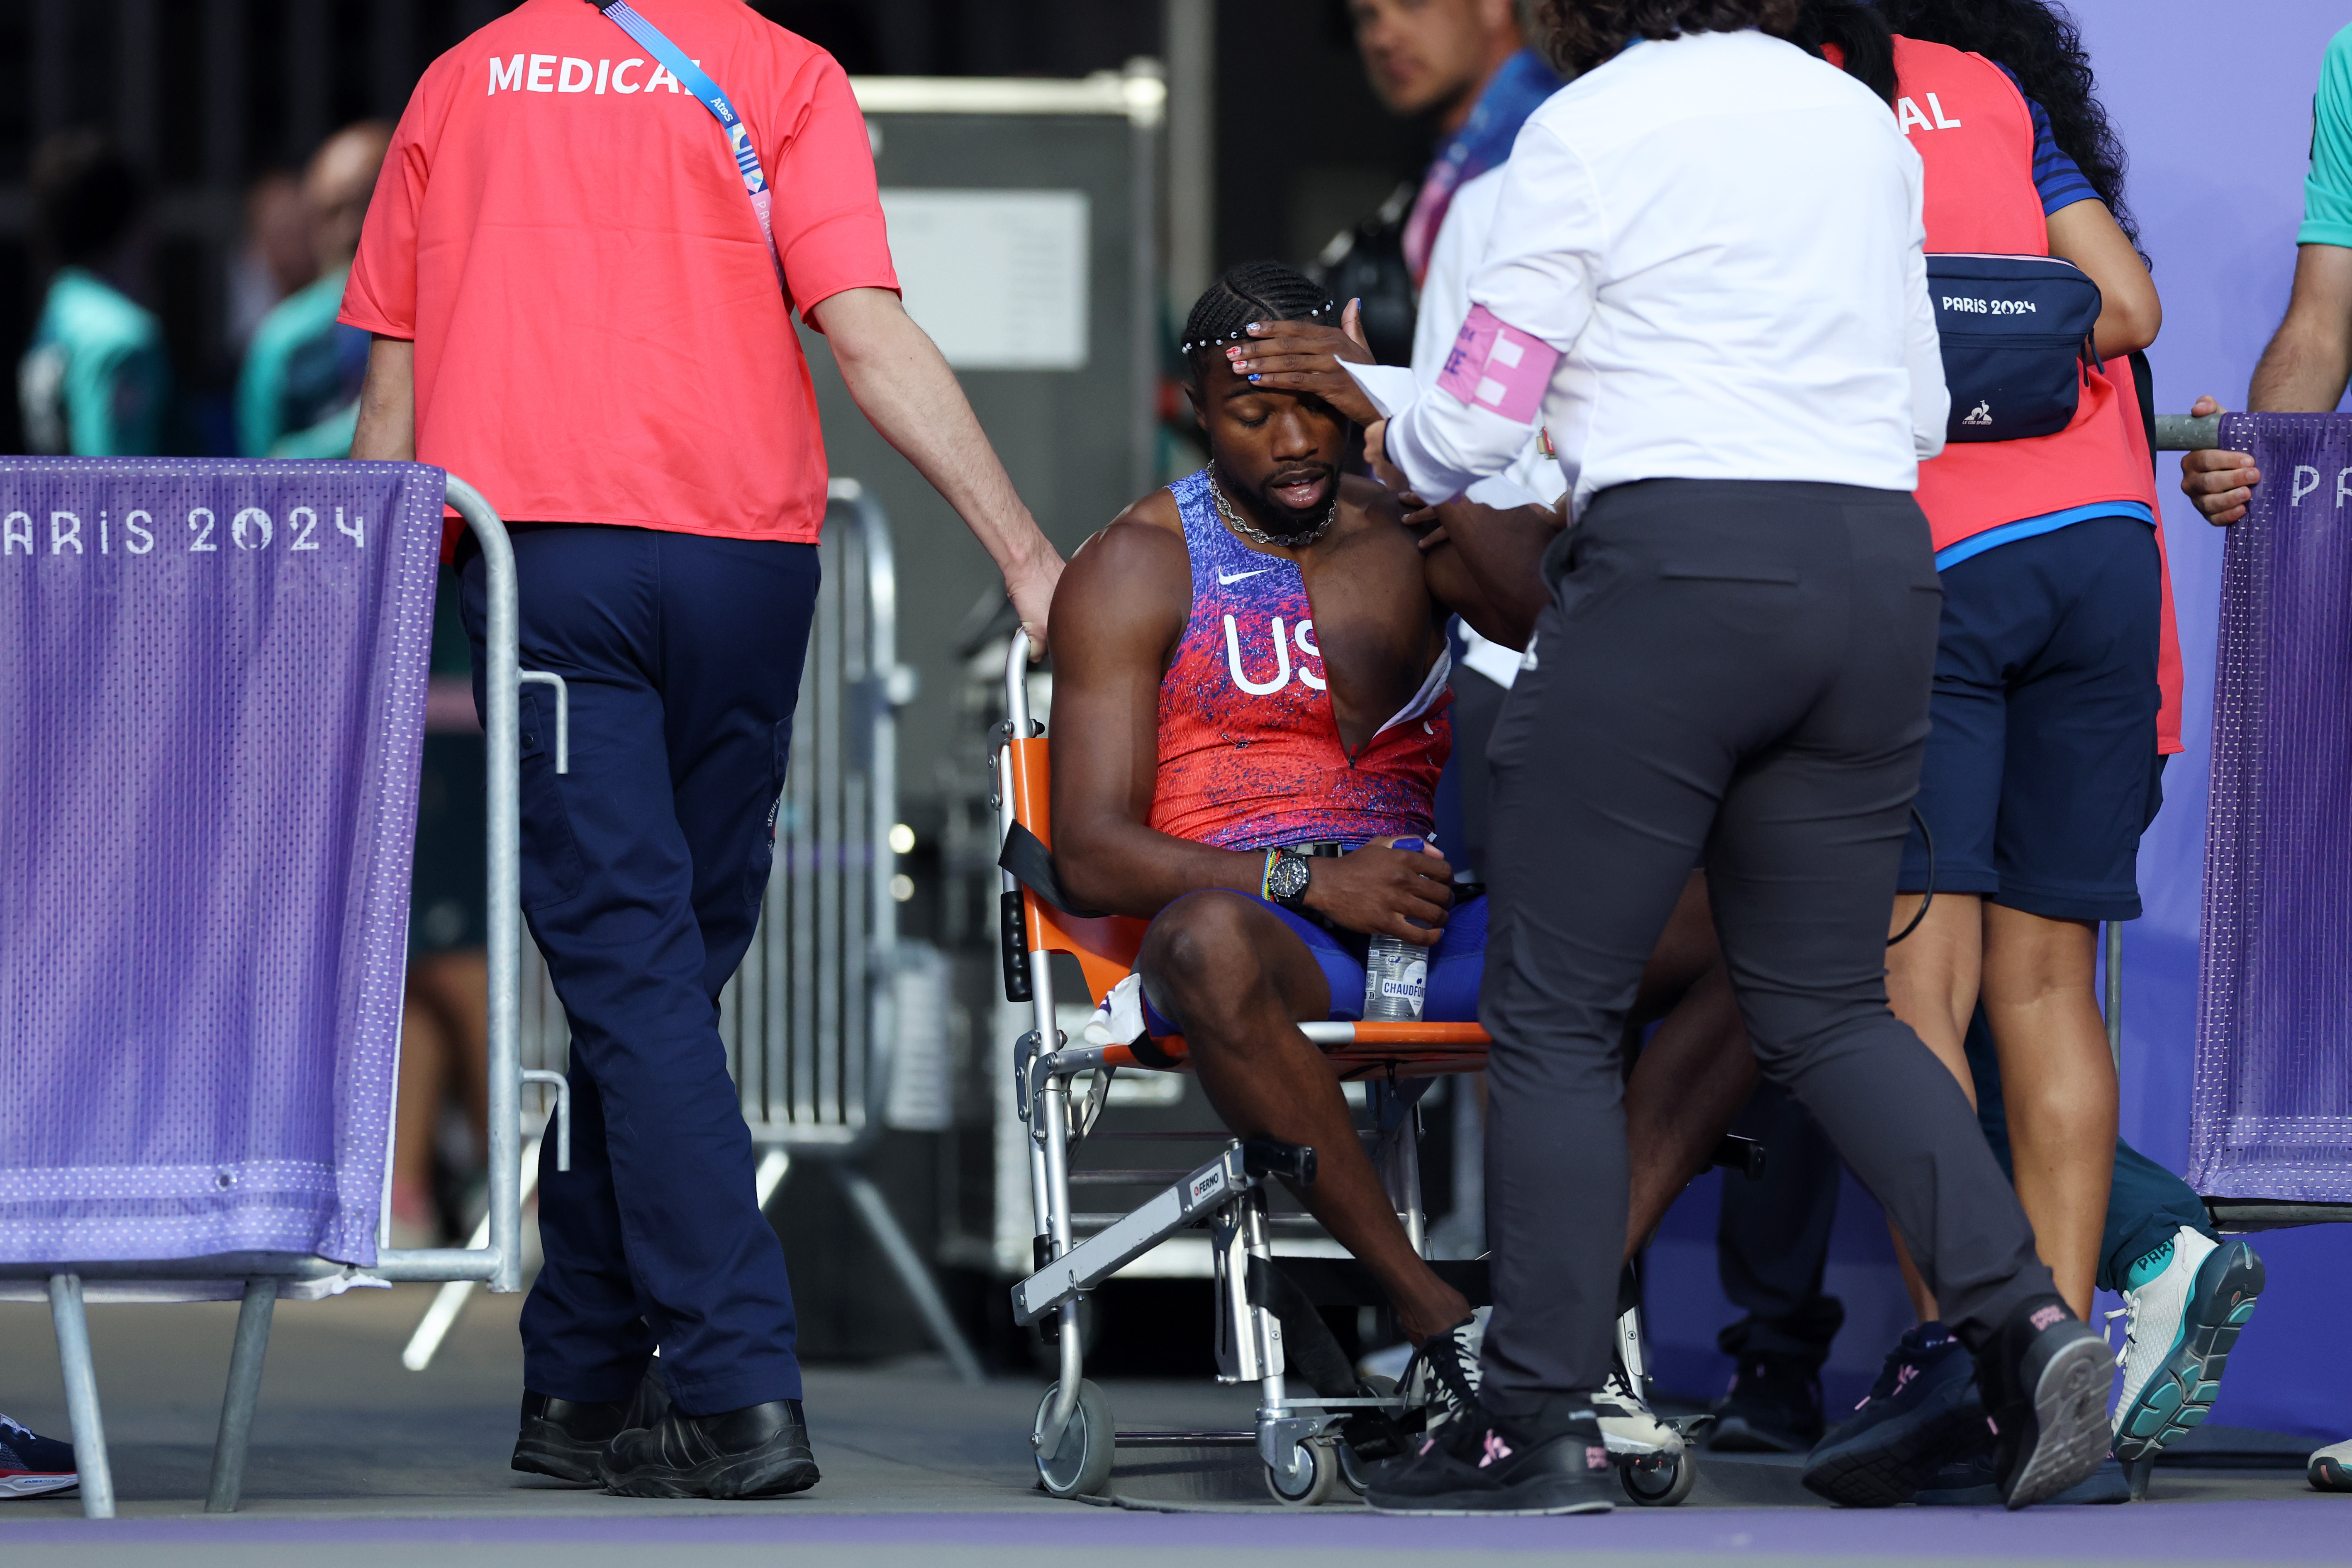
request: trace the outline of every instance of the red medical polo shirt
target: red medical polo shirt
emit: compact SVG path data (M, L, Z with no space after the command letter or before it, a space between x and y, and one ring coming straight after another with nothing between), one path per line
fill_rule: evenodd
M814 388L790 317L857 286L896 289L866 126L844 73L826 51L761 18L739 0L631 0L719 86L747 123L773 192L773 232L786 278L782 292L719 123L619 27L583 0L530 0L435 61L409 100L375 190L339 319L371 332L415 341L416 457L472 482L506 519L602 522L730 537L814 542L821 531L827 474Z

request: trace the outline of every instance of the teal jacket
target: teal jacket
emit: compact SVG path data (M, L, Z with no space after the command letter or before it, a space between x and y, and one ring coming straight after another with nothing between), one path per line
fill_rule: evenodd
M33 451L49 455L131 456L160 454L171 392L171 373L158 318L90 271L67 267L52 279L33 338L19 367L20 406L26 440Z
M284 299L265 316L254 333L239 379L236 405L239 449L249 457L332 458L347 458L354 431L369 344L369 334L336 322L349 269L347 266L326 274Z

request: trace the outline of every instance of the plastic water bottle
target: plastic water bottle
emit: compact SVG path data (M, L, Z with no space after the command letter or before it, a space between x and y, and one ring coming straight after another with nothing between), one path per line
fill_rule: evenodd
M1375 933L1369 938L1366 966L1367 977L1361 1014L1365 1021L1419 1022L1423 1013L1428 966L1425 949L1391 935ZM1393 846L1400 850L1418 854L1424 847L1422 839L1402 838Z

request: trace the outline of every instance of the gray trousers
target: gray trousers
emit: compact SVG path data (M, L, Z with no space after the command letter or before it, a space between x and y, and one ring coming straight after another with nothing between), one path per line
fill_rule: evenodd
M1760 1068L1809 1110L1894 1220L1964 1342L1979 1345L2026 1299L2054 1293L2025 1219L1953 1077L1888 1009L1884 984L1886 927L1926 736L1940 597L1926 521L1908 494L1817 484L1654 479L1602 491L1544 559L1555 593L1490 742L1495 849L1487 872L1494 913L1480 1016L1493 1035L1486 1192L1496 1307L1485 1344L1485 1375L1498 1412L1599 1387L1608 1373L1628 1192L1619 1033L1648 957L1695 863L1706 868L1717 927Z

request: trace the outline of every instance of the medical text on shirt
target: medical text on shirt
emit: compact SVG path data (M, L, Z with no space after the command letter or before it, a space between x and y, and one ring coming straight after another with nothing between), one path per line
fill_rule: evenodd
M1915 125L1923 130L1944 130L1963 128L1962 121L1947 117L1934 91L1924 95L1934 119L1922 112L1916 102L1909 96L1899 97L1896 103L1899 130L1907 136Z
M488 94L509 91L604 94L610 91L625 95L665 88L673 94L682 91L678 81L664 67L654 63L651 75L639 79L633 75L649 65L643 58L631 57L615 63L604 58L593 62L575 57L519 53L504 59L489 57Z

